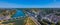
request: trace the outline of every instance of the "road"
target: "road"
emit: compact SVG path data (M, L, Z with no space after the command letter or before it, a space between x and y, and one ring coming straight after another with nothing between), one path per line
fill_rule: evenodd
M37 25L42 25L37 21L38 20L33 17L28 17Z
M23 11L29 16L30 16L29 18L32 19L33 22L37 25L42 25L37 21L38 20L33 17L31 17L32 13L31 15L31 13Z

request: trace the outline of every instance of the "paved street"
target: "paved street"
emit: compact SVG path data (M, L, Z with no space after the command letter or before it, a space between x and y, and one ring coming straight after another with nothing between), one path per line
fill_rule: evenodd
M28 17L31 18L33 22L37 25L42 25L33 17Z

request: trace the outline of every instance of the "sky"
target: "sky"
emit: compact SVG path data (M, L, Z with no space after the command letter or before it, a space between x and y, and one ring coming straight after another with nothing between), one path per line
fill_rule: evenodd
M0 0L0 8L60 8L60 0Z

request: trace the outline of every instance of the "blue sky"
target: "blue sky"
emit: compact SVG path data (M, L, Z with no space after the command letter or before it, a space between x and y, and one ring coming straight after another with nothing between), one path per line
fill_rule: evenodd
M0 8L60 8L60 0L0 0Z

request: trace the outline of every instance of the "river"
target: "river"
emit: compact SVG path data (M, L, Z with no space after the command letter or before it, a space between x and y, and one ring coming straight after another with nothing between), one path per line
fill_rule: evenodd
M23 16L21 17L25 16L24 12L21 10L16 10L16 13L11 17L15 18L13 17L18 17Z

